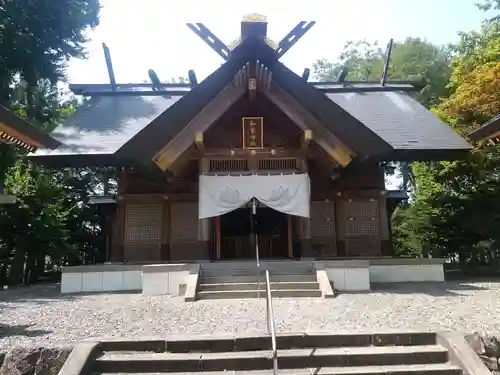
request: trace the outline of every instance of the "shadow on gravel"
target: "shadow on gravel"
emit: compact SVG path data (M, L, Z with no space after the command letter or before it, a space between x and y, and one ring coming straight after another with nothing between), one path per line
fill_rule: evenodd
M469 284L465 282L451 281L447 281L445 282L427 282L405 283L372 283L371 286L373 292L386 292L394 294L426 294L435 297L461 296L465 292L473 292L490 290L489 288L475 284Z
M60 286L57 284L45 284L43 285L38 285L23 287L18 287L0 290L0 309L4 307L8 308L9 306L1 303L3 302L7 303L12 302L25 302L41 304L49 303L60 300L70 300L75 299L75 296L67 295L60 295Z
M34 337L46 335L53 333L53 331L38 329L29 330L32 325L12 325L0 324L0 338L3 338L11 336L15 336Z

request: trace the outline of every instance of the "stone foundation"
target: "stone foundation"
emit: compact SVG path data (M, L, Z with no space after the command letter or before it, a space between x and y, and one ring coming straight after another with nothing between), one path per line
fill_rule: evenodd
M500 366L499 362L500 358L500 340L498 337L486 335L482 335L478 333L475 333L470 335L466 335L465 338L468 343L472 348L479 356L488 369L495 375L500 375Z
M0 353L0 375L57 375L68 357L71 349L57 349L35 348L16 348L5 354Z

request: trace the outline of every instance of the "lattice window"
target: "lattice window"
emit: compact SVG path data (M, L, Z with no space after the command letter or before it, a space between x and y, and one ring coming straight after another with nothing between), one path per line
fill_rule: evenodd
M141 223L145 221L156 222L160 221L161 213L161 205L127 205L126 214L126 218L128 223L134 223L138 222Z
M310 224L311 236L333 236L335 233L334 206L334 202L311 202L311 222Z
M248 164L248 160L244 159L230 159L220 160L214 159L209 161L209 172L241 172L249 170Z
M380 232L380 225L378 220L366 221L368 220L350 220L345 223L346 232L346 236L352 237L363 236L378 236Z
M293 158L287 158L283 159L260 159L258 162L258 169L263 170L297 170L297 159Z
M145 241L152 242L161 241L161 205L126 205L126 235L125 237L127 242L136 242Z
M171 237L173 241L194 240L198 240L198 212L197 203L180 202L178 203L172 203L171 208Z
M355 200L349 199L349 201L344 203L345 223L345 233L346 237L380 236L380 226L378 206L378 201L372 198L364 200L360 199Z
M370 219L374 217L378 217L378 201L372 198L369 200L351 200L346 203L346 217L363 218L368 218Z

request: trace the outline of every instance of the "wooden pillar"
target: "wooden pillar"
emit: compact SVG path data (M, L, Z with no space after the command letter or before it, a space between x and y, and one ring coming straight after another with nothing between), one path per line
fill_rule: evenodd
M207 252L207 258L210 259L210 240L209 219L207 218L203 219L198 219L198 240L204 243L204 246ZM201 174L209 173L209 159L202 157L200 160L200 164L199 169ZM202 145L202 142L200 142L200 135L198 136L197 144L201 152L204 149L199 145ZM201 136L201 140L203 139Z
M342 257L346 257L345 234L345 206L344 208L345 199L342 195L342 192L338 192L335 201L335 228L336 236L337 256Z
M119 193L124 191L126 180L126 173L124 168L116 168L117 184L117 189L118 193L116 199L116 208L112 228L111 251L108 259L112 262L124 262L124 251L125 229L125 208L126 203L120 197Z
M389 214L387 210L387 193L385 190L381 192L379 199L379 212L381 240L381 247L383 256L393 256L393 245L391 239L389 225L390 227L390 221Z
M287 232L288 252L288 256L289 258L293 258L293 246L292 239L293 241L292 232L292 219L291 215L287 215Z
M171 257L170 254L170 240L171 226L171 222L170 201L165 200L162 205L162 229L161 244L160 257L162 261L169 261Z
M111 250L110 259L113 262L124 262L124 251L125 229L125 208L126 203L121 200L117 201L117 208L114 220L112 234L113 232L112 241L112 246Z
M216 260L219 260L221 257L221 218L222 217L218 216L215 218L216 236Z
M311 243L310 218L305 218L301 217L299 226L300 226L299 236L301 252L301 256L306 258L313 257L313 253ZM308 172L307 157L307 153L305 148L299 161L300 170L303 174Z

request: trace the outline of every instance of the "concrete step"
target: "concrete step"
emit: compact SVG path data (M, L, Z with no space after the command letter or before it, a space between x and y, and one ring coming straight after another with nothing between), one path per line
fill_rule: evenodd
M364 366L319 368L299 369L279 369L279 375L309 375L313 374L322 375L401 375L405 374L410 375L458 375L462 374L462 370L458 367L452 365L448 363L440 363L436 364L403 365L387 366ZM273 370L245 370L243 371L220 371L200 372L212 375L242 375L246 374L253 375L273 375ZM201 374L198 370L197 372L169 372L163 374L176 375L190 375ZM144 375L159 375L159 373L141 373Z
M227 270L203 270L203 268L200 272L201 275L206 276L218 276L222 275L233 276L240 276L257 275L257 269L249 269ZM270 276L277 275L304 275L315 274L315 271L311 270L302 270L285 269L281 270L276 270L270 271ZM261 269L259 274L265 275L265 269Z
M235 299L258 298L258 291L251 289L249 290L233 290L211 291L199 291L197 294L197 299L201 300L206 299ZM323 293L319 290L315 290L307 289L303 290L297 289L290 290L271 290L272 297L277 298L288 298L311 297L321 297ZM260 292L260 297L265 299L265 290L263 287Z
M119 340L101 341L99 346L102 352L153 352L162 353L166 351L173 353L181 353L198 352L202 353L215 352L249 351L258 350L271 350L271 340L268 334L258 334L214 337L197 335L188 339L184 336L167 338L167 340L159 339L136 340L132 339L126 340ZM437 341L436 332L423 331L408 331L404 332L364 333L329 334L324 332L292 333L277 333L277 350L300 348L323 348L401 346L435 345Z
M212 284L200 283L199 291L217 291L240 290L258 290L258 284L259 283L255 282L245 283L218 283ZM319 288L319 282L271 282L271 290L293 290L297 289L302 290L309 290L307 289L318 290ZM264 290L267 284L260 282L260 289Z
M316 333L310 332L306 334L277 333L277 346L278 350L301 348L328 348L386 346L403 346L436 345L436 334L432 332L418 332L408 331L404 333L391 332L383 333L359 333L337 334ZM215 338L211 337L197 337L190 340L186 339L168 340L164 342L151 341L122 343L118 346L113 341L110 345L102 346L108 350L134 350L139 351L143 350L159 352L158 350L165 351L165 346L169 352L181 353L194 352L227 352L240 351L271 350L271 340L268 334L257 335Z
M201 274L199 277L199 282L206 284L234 283L248 283L257 282L257 275L238 276L224 275L212 276L208 276ZM298 275L294 274L280 275L275 275L271 274L270 276L271 282L316 282L317 278L316 274L310 274ZM260 280L265 283L265 276L261 275Z
M268 370L272 368L272 354L269 350L260 351L213 353L142 353L128 354L106 353L94 361L92 372L105 373L140 373L147 372L151 373L180 371L187 372L210 371L237 371ZM363 347L339 348L301 349L279 350L279 368L283 370L289 369L322 368L334 367L416 365L431 364L446 364L448 360L448 351L438 345L423 346Z
M289 269L315 269L314 262L298 261L267 261L261 259L260 264L261 268L270 270ZM256 263L255 259L251 261L241 262L229 262L219 261L211 263L204 263L201 265L202 269L223 269L227 270L238 269L256 269Z

